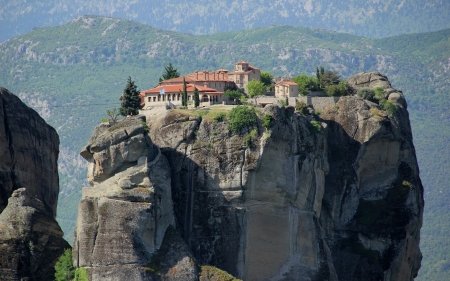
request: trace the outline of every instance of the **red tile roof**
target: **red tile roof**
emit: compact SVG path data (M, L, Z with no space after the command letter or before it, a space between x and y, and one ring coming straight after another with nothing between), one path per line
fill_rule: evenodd
M297 86L298 84L292 81L282 81L278 83L277 82L276 86L279 85L286 85L293 86Z
M160 91L160 90L164 88L165 93L169 93L171 94L175 93L177 94L181 91L183 91L183 84L175 84L171 85L163 85L147 90L141 92L140 94L141 98L147 94L158 93L159 95ZM187 92L193 92L195 86L198 90L200 95L201 94L223 94L223 92L218 91L215 89L201 86L197 86L190 84L186 84L186 88Z

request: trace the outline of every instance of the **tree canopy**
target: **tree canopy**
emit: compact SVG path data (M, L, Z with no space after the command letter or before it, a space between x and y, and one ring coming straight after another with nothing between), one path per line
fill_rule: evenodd
M240 91L236 90L229 90L229 89L224 92L224 96L228 97L230 99L237 101L239 103L244 96Z
M165 66L165 71L162 76L162 78L159 78L159 80L160 82L166 80L174 78L180 77L180 75L177 70L177 68L176 70L170 62L169 64L166 68Z
M249 81L246 87L248 94L250 98L255 98L255 99L259 96L263 95L264 93L264 85L261 81L255 80Z
M270 73L265 71L261 71L260 76L260 81L267 87L271 85L272 85L273 75Z
M55 269L55 280L58 281L62 281L71 280L73 279L75 274L75 270L72 263L72 253L71 249L66 249L62 255L60 257L56 263L54 267Z
M314 91L319 89L319 86L318 79L314 77L308 76L304 74L300 74L292 79L293 82L297 83L299 87L298 86L299 93L300 95L304 95L308 94L309 91Z
M121 107L119 111L122 116L132 115L136 115L139 114L139 109L141 109L142 108L141 103L141 99L139 95L139 90L138 92L137 87L134 82L134 81L131 80L131 77L128 77L127 85L126 86L121 97Z
M320 79L320 83L321 87L325 88L326 86L333 85L338 85L341 80L341 76L336 71L326 70L324 70L323 74L321 69Z

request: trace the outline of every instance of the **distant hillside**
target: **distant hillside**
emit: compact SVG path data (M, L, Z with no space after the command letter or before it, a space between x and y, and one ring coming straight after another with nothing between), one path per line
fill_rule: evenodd
M370 37L377 38L408 33L413 33L433 31L450 27L450 2L439 0L419 0L415 1L395 0L370 0L366 1L350 0L339 0L333 1L323 0L279 1L265 0L261 1L251 0L243 2L234 0L228 1L211 1L201 0L194 2L175 0L167 1L145 0L123 1L125 0L111 1L102 0L98 1L75 0L47 1L40 0L20 1L0 0L0 42L27 32L36 27L54 26L63 24L80 15L97 15L118 17L132 20L159 28L193 34L208 34L220 32L235 31L273 25L291 25L327 29Z
M316 65L339 71L345 77L363 71L379 71L387 75L395 88L401 88L407 98L426 201L421 247L424 254L423 266L419 275L421 280L450 280L450 262L448 258L450 225L441 222L450 221L449 201L450 163L450 125L450 82L448 78L450 70L450 29L429 33L398 36L377 40L322 30L284 26L277 26L233 32L196 36L158 29L126 20L93 16L78 18L62 26L38 29L0 44L0 84L21 97L26 103L34 108L52 125L57 129L61 139L59 168L61 184L58 218L71 242L80 188L85 185L86 171L84 162L78 154L81 148L86 144L93 129L106 115L106 110L119 106L119 98L125 86L127 77L131 76L140 89L148 89L156 84L166 65L170 62L183 74L196 70L225 68L231 70L236 62L242 59L275 75L315 74Z

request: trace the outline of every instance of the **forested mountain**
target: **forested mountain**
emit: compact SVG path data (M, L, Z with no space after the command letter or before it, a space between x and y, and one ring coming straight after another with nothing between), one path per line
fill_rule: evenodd
M86 186L86 166L78 153L87 142L93 129L106 115L106 110L119 106L119 98L125 86L127 78L131 76L141 90L148 89L156 84L164 69L171 62L181 74L199 70L233 69L236 61L245 60L256 66L277 76L292 76L302 73L314 75L317 65L340 72L345 77L364 71L379 71L387 75L395 88L401 88L407 99L426 201L421 247L424 257L422 268L419 274L420 280L450 280L449 240L450 226L446 222L450 221L449 195L450 169L449 153L450 133L450 102L448 97L450 90L450 29L429 33L396 36L383 39L372 39L329 31L289 26L276 26L210 35L191 35L158 29L127 20L83 15L60 27L40 28L0 44L0 84L19 96L29 105L37 110L59 133L61 140L59 168L61 184L58 217L69 241L73 241L73 231L79 194L82 186Z
M75 0L27 0L0 0L0 42L29 31L35 27L54 26L62 24L80 15L91 14L124 18L132 20L158 28L194 34L207 34L240 30L273 25L287 25L302 26L327 29L370 37L377 38L400 34L433 31L450 27L450 2L441 0L420 0L416 1L394 0L369 0L365 1L353 0L311 0L289 1L250 0L245 2L235 0L223 1L210 1L202 0L191 2L176 0L163 1L151 0L116 1L104 0L97 1Z

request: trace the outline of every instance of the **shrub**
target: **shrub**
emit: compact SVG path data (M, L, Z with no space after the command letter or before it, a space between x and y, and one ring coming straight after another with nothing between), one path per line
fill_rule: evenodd
M277 102L282 106L287 106L288 105L286 101L287 100L281 100L281 99Z
M248 128L253 126L256 125L257 121L257 117L255 109L253 107L241 106L237 106L231 110L228 117L229 117L229 129L234 132L238 133L244 128Z
M380 100L380 105L382 109L392 115L394 115L397 111L397 106L390 101L385 99L381 99L383 100Z
M343 81L345 82L339 82L339 84L335 85L336 84L329 85L325 87L325 91L328 96L345 96L349 94L349 88L347 82Z
M304 115L308 114L308 108L307 104L301 101L296 103L295 108L298 112Z
M248 148L252 148L253 147L253 143L257 138L257 133L256 129L253 129L245 138L244 140L245 144Z
M267 129L266 130L272 126L274 121L274 118L269 114L265 114L262 119L262 126Z
M74 281L89 281L88 278L87 272L86 268L77 268L75 271L75 277Z
M226 118L226 114L222 112L220 113L218 113L214 118L215 121L218 122L223 122Z
M373 89L369 88L359 88L357 92L357 96L361 97L362 98L367 100L374 101L374 99L375 93Z
M301 95L305 95L310 91L315 91L319 89L319 82L317 78L305 75L306 74L300 74L292 79L292 81L298 84L299 88L299 94Z
M385 98L385 90L381 87L378 87L374 88L374 98L378 100L386 99Z
M309 124L308 129L309 129L311 133L315 133L320 134L322 133L322 127L318 121L312 120Z

